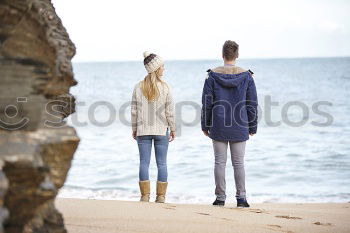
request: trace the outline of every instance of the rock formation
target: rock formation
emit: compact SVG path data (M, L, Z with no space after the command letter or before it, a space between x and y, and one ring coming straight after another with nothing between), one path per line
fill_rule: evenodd
M62 233L66 232L61 214L55 209L54 201L59 189L63 186L75 151L79 142L75 129L66 125L65 118L75 111L75 99L69 92L70 87L77 84L73 76L71 60L75 53L75 48L49 0L0 0L0 232L13 233Z

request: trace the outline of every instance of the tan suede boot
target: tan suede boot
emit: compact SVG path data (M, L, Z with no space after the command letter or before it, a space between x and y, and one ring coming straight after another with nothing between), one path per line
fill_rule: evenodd
M139 181L139 184L141 195L140 201L143 202L149 202L150 196L150 181L148 180L146 181Z
M157 194L155 202L159 203L163 203L165 202L165 198L168 182L163 182L157 181Z

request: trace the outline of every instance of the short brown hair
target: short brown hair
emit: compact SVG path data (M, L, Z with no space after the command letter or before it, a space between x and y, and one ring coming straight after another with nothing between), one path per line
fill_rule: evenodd
M223 44L222 54L225 59L230 61L236 59L238 56L239 45L235 42L230 40L226 40L228 41L225 41L224 46Z

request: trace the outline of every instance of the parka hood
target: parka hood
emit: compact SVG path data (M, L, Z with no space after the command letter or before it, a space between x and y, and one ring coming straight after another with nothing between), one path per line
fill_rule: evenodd
M230 88L237 87L245 80L250 76L250 72L248 71L236 74L228 74L218 73L213 71L209 71L209 76L213 77L217 82L218 83L223 86L226 87Z

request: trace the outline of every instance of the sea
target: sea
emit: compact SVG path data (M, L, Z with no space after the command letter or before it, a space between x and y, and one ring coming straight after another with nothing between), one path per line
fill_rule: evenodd
M235 65L252 70L258 95L259 109L259 121L257 133L247 141L245 157L246 189L248 201L253 203L276 202L283 203L350 202L350 57L329 58L243 59L239 59ZM142 61L125 62L94 62L73 64L77 85L71 88L71 92L76 98L76 112L67 118L67 124L75 128L81 141L74 155L71 168L64 186L59 193L59 197L139 201L138 177L139 157L137 145L131 134L130 117L130 102L135 84L144 78L146 74ZM220 60L165 61L164 80L171 86L176 110L177 138L169 144L168 157L168 184L167 201L174 203L192 203L209 204L215 200L214 161L212 141L202 133L200 123L201 96L207 70L223 64ZM235 202L235 186L233 169L229 155L226 170L227 202ZM153 149L150 168L151 190L152 201L155 196L157 169Z

